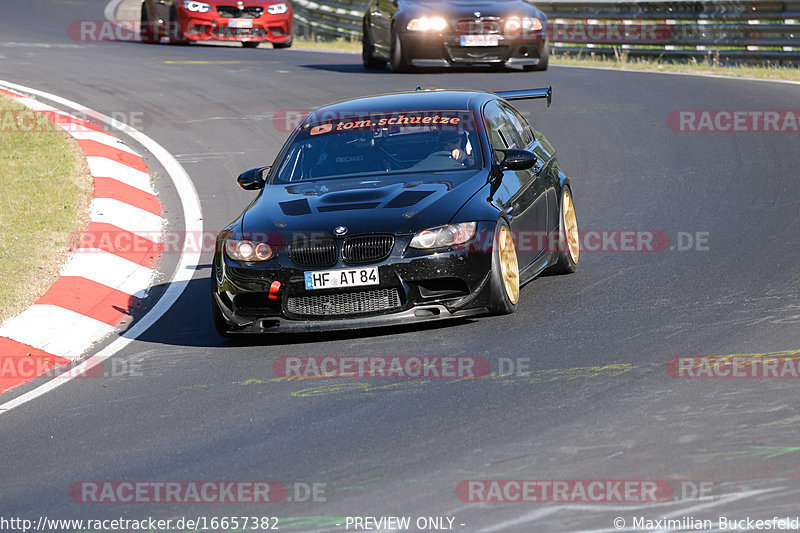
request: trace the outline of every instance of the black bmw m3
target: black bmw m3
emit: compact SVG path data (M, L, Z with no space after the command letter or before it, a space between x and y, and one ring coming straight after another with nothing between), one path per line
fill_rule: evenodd
M487 65L497 67L519 67L527 71L548 69L549 47L547 32L547 16L528 0L371 0L363 18L362 59L366 69L384 69L388 61L392 72L405 72L417 67L448 67L456 65Z
M552 145L508 102L531 98L552 98L549 88L495 94L471 91L418 91L360 98L318 108L294 131L271 167L252 168L238 177L242 188L261 191L248 208L218 235L211 278L212 310L215 326L221 335L332 329L347 329L515 311L523 284L543 272L568 273L576 269L579 258L578 231L569 178L560 170Z

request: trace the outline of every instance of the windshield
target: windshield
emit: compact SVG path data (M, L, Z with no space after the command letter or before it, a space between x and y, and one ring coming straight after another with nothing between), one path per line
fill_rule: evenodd
M402 113L363 115L356 117L311 122L304 125L296 134L278 166L274 179L274 183L290 183L302 181L366 176L457 171L482 168L483 162L473 113L462 111L414 111Z

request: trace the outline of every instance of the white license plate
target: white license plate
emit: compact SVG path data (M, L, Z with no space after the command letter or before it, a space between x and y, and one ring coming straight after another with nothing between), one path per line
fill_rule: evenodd
M229 20L228 26L231 28L244 29L249 28L253 28L253 19L234 18Z
M375 285L379 285L379 274L377 266L368 268L305 272L304 274L305 282L305 288L308 290L344 288L362 286Z
M479 46L499 46L499 37L496 35L462 35L460 38L460 43L462 47Z

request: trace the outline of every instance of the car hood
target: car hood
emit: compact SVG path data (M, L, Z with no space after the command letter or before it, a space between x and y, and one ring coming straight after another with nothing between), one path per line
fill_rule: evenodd
M437 14L454 18L472 19L476 17L475 13L480 12L482 17L502 17L513 15L531 14L539 11L531 3L520 0L496 0L486 1L452 0L445 2L434 0L415 2L409 5L406 13L410 16L416 16L420 14L426 14L430 15Z
M462 206L486 183L487 172L474 171L444 172L437 174L415 174L359 178L343 178L295 184L267 185L259 197L242 215L240 230L245 233L272 232L290 233L295 232L333 235L334 227L345 226L349 235L376 233L409 234L428 228L449 223Z

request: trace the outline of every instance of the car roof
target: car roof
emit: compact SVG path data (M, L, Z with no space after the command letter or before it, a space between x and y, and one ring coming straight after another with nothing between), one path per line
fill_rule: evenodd
M418 90L355 98L323 106L314 111L306 121L316 121L324 115L335 114L351 114L386 113L417 111L469 111L480 105L483 101L498 97L489 93L481 91L457 90Z

